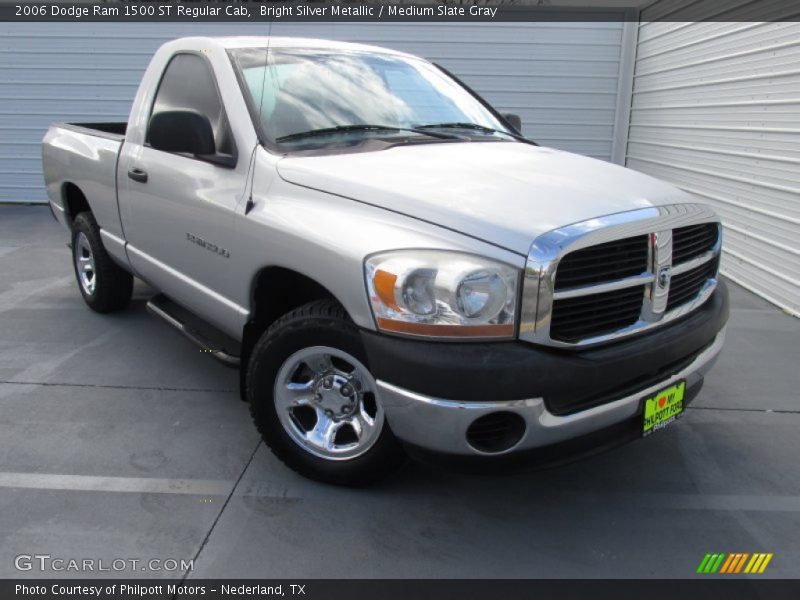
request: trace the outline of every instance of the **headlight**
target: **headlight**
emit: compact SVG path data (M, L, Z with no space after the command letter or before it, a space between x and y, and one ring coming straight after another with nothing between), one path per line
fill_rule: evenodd
M376 255L366 259L365 266L368 293L377 324L381 330L417 336L434 337L510 338L514 336L519 270L507 265L476 256L449 251L421 250L403 250Z

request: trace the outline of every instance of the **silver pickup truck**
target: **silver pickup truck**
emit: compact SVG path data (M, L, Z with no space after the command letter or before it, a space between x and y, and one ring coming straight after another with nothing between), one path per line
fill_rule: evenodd
M408 454L494 462L512 456L530 461L563 459L650 434L676 419L696 396L723 343L729 303L726 287L718 277L722 227L713 211L672 186L618 166L540 146L520 134L519 118L501 114L444 68L404 53L360 45L290 38L182 38L157 50L142 80L127 123L55 124L43 142L44 172L51 208L70 232L77 286L89 307L103 313L125 308L136 276L158 290L147 306L219 359L240 368L241 390L263 439L280 459L305 476L333 483L359 486L391 472Z

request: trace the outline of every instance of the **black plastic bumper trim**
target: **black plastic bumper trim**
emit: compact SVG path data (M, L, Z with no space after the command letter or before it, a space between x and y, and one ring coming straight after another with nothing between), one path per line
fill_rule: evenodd
M547 348L523 342L461 343L409 340L361 330L371 372L376 378L417 393L438 398L462 401L516 400L543 397L549 411L559 416L602 404L666 378L678 371L711 343L727 322L729 314L729 298L726 284L721 280L714 293L699 309L682 319L641 336L607 345L581 350L566 350Z

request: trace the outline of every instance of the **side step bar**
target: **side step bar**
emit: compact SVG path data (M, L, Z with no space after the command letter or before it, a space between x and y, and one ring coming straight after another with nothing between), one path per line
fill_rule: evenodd
M161 318L206 352L228 367L235 368L240 367L239 345L235 340L206 323L190 312L173 302L165 296L159 295L150 299L146 305L149 312Z

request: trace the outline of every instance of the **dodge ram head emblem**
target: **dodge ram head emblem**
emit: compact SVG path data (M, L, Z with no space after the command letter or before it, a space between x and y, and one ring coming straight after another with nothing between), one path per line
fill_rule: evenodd
M659 288L666 288L670 281L671 277L671 271L670 267L666 266L661 268L658 273L658 284Z

